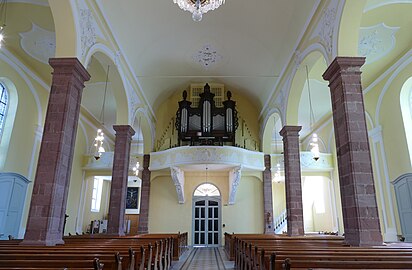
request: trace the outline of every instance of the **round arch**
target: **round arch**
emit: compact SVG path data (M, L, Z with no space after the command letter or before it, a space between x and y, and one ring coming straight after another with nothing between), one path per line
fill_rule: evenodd
M291 125L298 125L298 110L301 97L304 87L306 81L306 77L305 66L308 66L309 74L315 65L320 59L327 61L324 54L320 50L316 49L314 50L308 51L303 54L303 59L299 67L295 69L292 80L290 88L288 92L286 112L286 124Z
M112 84L113 94L115 98L116 102L116 124L129 124L128 117L128 100L125 86L124 81L119 70L110 54L107 54L107 50L101 50L96 48L91 56L90 55L89 63L92 56L98 60L103 67L110 66L109 80Z
M358 56L358 45L359 33L358 29L360 28L363 11L367 0L357 0L355 1L346 1L344 6L339 27L338 37L338 41L337 56ZM356 31L353 30L356 29Z
M274 132L279 132L280 130L283 126L283 122L279 111L275 110L266 120L264 124L264 129L262 137L262 151L266 154L270 154L274 153L272 145L273 137L273 132L275 129L275 124L276 126L276 131ZM278 135L277 139L280 139L280 135Z
M401 110L403 121L405 131L406 139L408 147L410 160L412 166L412 110L412 77L409 77L403 85L400 94L400 102Z
M152 151L154 143L153 142L152 126L150 125L151 121L149 121L148 117L147 112L144 108L140 108L136 110L132 124L132 126L136 132L134 139L138 139L138 132L140 132L141 138L143 142L143 153L149 153Z
M49 4L53 17L55 27L56 39L56 50L55 57L76 57L80 59L81 53L80 39L78 38L80 31L80 27L79 23L80 19L77 13L76 5L74 0L65 1L57 0L48 0Z

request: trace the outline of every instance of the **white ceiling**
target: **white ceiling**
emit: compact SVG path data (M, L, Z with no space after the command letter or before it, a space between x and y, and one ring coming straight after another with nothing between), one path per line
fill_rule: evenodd
M229 90L240 91L254 101L257 107L261 108L270 95L283 68L287 64L306 25L319 1L315 0L229 0L221 7L204 15L202 22L193 22L190 13L182 11L172 0L153 0L147 1L125 0L120 1L100 0L107 21L131 66L150 104L156 109L171 93L185 89L193 82L215 82L224 83ZM210 45L217 56L216 63L206 68L193 58L205 45Z

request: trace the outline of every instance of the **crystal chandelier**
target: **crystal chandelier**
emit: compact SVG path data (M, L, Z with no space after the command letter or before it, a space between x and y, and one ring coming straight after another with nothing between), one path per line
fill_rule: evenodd
M320 154L318 141L318 137L316 133L313 133L312 136L310 144L311 149L310 150L313 156L313 158L316 162L320 157ZM308 91L309 100L310 114L310 129L312 129L315 121L312 104L311 98L311 94L309 80L309 74L307 64L306 67L306 76Z
M202 20L202 15L206 13L211 10L217 9L220 6L225 3L225 0L173 0L173 2L179 6L182 10L188 11L192 13L192 19L197 22Z
M97 129L97 133L95 138L94 141L95 150L94 157L97 161L101 156L105 151L103 144L104 146L104 138L105 140L104 134L101 129ZM100 117L101 125L104 126L104 113L106 100L107 88L109 72L110 66L108 66L106 74L105 88L104 93L102 108L100 115Z
M139 175L140 168L140 164L138 160L137 161L135 165L132 169L136 177L140 176ZM140 130L141 117L140 116L138 120L137 137L137 153L138 151L138 150Z
M104 134L101 129L98 129L97 132L94 142L95 150L94 158L97 160L100 159L101 156L104 151L105 153L105 150L103 146L104 138Z
M138 162L137 160L136 164L132 169L136 177L137 177L139 176L140 166L139 160Z

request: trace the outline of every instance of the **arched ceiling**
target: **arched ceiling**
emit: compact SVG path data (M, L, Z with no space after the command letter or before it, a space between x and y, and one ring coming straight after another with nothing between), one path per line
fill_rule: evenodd
M300 37L318 4L318 0L262 0L258 1L240 0L229 0L219 8L204 15L202 22L193 22L190 13L182 11L172 0L141 1L129 0L116 1L108 0L98 1L106 20L133 69L138 80L150 104L156 109L173 91L184 89L192 82L217 82L225 84L227 89L240 91L253 100L260 109L269 97L282 70L289 60ZM206 66L198 57L203 53L214 59Z
M7 19L5 31L4 47L15 57L24 64L29 67L47 84L51 84L51 68L48 63L49 57L54 57L55 51L55 38L53 17L50 9L47 4L47 1L10 1L7 8Z
M205 14L201 22L193 22L190 13L182 11L172 0L139 1L131 0L114 1L110 0L91 0L97 3L104 16L105 20L130 65L139 84L150 105L155 109L175 91L187 89L190 83L205 82L216 82L225 84L227 90L239 91L249 98L260 110L271 95L282 71L288 63L320 0L261 0L257 1L243 0L227 0L225 4L218 9ZM354 35L359 35L359 54L367 57L362 79L364 88L368 86L411 49L412 37L410 30L412 23L412 0L368 0L364 8L360 28L353 30ZM53 57L55 50L55 38L53 17L47 0L9 0L7 29L4 48L25 65L47 85L51 83L51 69L47 62L48 57ZM102 101L95 98L103 88L106 65L101 63L99 67L91 65L93 76L91 81L87 84L82 104L96 120L99 119ZM330 100L326 85L321 76L326 68L326 62L310 71L313 99L326 106L316 106L314 113L317 122L322 122L330 113ZM300 96L292 97L299 100L299 124L308 125L307 91L305 88ZM117 107L115 98L109 94L107 109L110 113L109 122L114 124ZM209 56L210 61L202 61L201 54Z

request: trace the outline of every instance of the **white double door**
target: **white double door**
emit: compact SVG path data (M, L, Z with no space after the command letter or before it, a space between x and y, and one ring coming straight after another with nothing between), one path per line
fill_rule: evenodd
M0 173L0 239L7 239L9 234L10 235L15 238L17 238L19 232L25 200L26 192L29 181L24 177L20 175L13 173Z
M219 246L221 237L221 201L219 197L209 197L194 197L193 202L193 246Z

